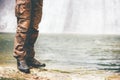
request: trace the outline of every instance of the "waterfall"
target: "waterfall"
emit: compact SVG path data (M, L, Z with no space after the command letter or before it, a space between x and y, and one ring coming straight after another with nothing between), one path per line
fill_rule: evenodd
M15 32L16 20L14 12L15 0L0 0L0 32Z
M118 0L42 0L44 1L43 10L42 22L39 25L39 29L41 33L71 33L90 34L120 34L120 7L120 1ZM14 13L15 1L16 0L0 0L0 32L15 32L16 30L16 18Z

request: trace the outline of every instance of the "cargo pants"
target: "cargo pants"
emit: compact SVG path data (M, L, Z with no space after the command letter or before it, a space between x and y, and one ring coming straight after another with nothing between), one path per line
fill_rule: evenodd
M35 54L34 47L34 43L35 43L39 33L38 28L38 26L41 20L42 14L43 0L16 0L15 10L15 14L17 18L17 27L14 43L14 52L13 56L18 59L21 60L27 58L33 58Z

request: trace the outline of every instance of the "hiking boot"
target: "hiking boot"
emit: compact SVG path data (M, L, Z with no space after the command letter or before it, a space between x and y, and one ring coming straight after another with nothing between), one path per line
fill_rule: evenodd
M28 65L27 65L25 60L17 60L17 68L22 72L26 73L30 73L30 69L29 69Z
M30 67L38 68L41 67L45 67L46 65L47 64L41 63L37 60L34 58L29 58L27 61L27 65Z

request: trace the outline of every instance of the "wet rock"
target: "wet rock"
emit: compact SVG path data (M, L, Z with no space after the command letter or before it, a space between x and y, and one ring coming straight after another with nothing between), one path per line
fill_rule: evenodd
M45 69L31 69L31 74L26 74L19 71L18 70L17 68L13 68L13 66L9 67L0 67L0 77L9 78L15 80L120 80L120 76L119 75L109 76L110 75L105 72L101 71L91 71L87 70L83 71L85 70L78 71L68 72L59 70ZM105 77L110 76L107 78Z
M120 80L120 75L114 75L109 77L107 77L109 78L105 80Z

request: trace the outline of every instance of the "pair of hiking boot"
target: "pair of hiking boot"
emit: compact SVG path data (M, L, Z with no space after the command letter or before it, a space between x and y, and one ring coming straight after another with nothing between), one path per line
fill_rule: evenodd
M41 67L45 67L46 65L44 63L40 63L39 61L34 58L30 58L32 59L28 59L24 60L26 59L22 60L17 60L17 68L22 72L26 73L30 73L30 67L37 68Z

